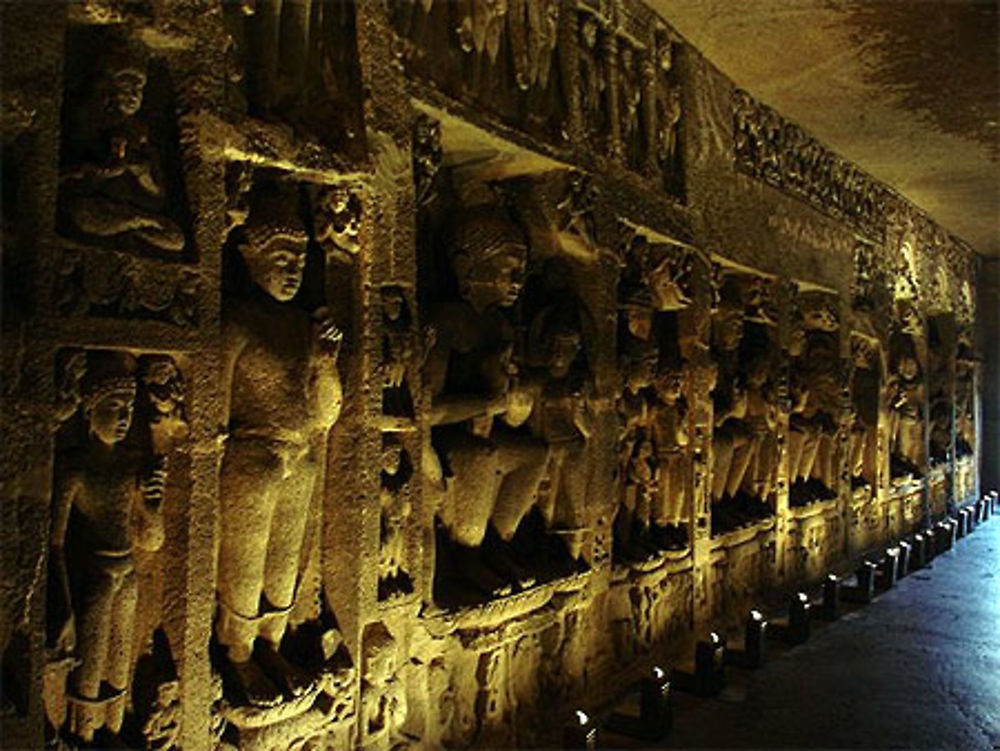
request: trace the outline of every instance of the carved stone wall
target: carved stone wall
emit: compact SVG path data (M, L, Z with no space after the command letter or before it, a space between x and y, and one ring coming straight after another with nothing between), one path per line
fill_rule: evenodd
M550 745L571 708L599 709L650 663L671 663L707 631L736 625L767 588L806 585L976 493L981 442L975 253L921 212L730 83L641 2L497 2L260 0L250 3L90 0L67 4L3 4L2 400L3 736L13 747L283 748L381 749Z

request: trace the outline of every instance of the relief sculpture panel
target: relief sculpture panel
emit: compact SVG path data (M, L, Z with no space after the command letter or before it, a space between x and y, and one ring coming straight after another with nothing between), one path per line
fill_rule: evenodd
M249 189L247 219L233 231L228 249L232 276L223 312L224 400L228 435L222 459L219 484L219 542L215 634L224 695L222 713L237 736L309 713L333 714L332 702L323 696L335 695L347 670L336 621L321 591L304 591L312 548L307 542L317 525L319 495L325 478L327 437L342 409L342 390L338 359L343 336L306 271L315 252L299 186L262 174Z
M138 603L154 607L155 592L141 590L141 586L155 586L136 566L166 545L167 531L164 509L170 466L177 442L185 438L184 383L171 358L107 350L72 350L62 352L59 397L55 412L59 420L51 531L47 646L48 650L46 709L52 732L74 742L106 744L139 738L142 707L134 703L132 680L140 653L152 650L152 643L136 643L142 625ZM165 660L172 663L167 646Z
M727 532L773 515L778 478L778 427L777 318L774 283L766 278L717 268L718 281L716 305L712 313L712 354L718 366L718 377L712 393L714 408L713 455L711 496L713 533Z
M94 66L76 68L66 77L56 226L60 247L53 292L55 307L59 313L163 320L184 327L197 323L200 276L189 264L197 256L185 226L189 221L183 178L178 168L180 154L171 81L164 68L139 43L128 40L105 27L72 27L67 37L67 52L95 60Z
M839 314L836 296L816 291L798 293L793 306L789 349L790 363L789 394L791 407L788 438L788 477L791 506L803 506L813 502L835 498L837 494L839 443L838 436L841 391L840 364Z
M4 587L0 603L0 735L10 747L333 751L555 746L574 710L602 714L652 663L675 667L697 637L732 624L775 594L810 584L978 495L986 400L976 338L976 254L924 213L724 77L643 0L78 0L51 15L0 2L5 45L0 50L3 278L0 360L0 509Z
M448 264L452 286L428 295L424 319L434 330L423 373L431 398L432 447L425 448L425 463L437 493L438 554L435 593L444 602L469 602L503 596L550 578L575 572L582 554L582 501L588 486L586 454L590 434L588 344L593 327L588 311L556 271L533 266L532 283L522 296L530 264L527 233L501 205L478 205L455 212L437 236L439 260ZM553 287L561 288L561 305L538 304Z

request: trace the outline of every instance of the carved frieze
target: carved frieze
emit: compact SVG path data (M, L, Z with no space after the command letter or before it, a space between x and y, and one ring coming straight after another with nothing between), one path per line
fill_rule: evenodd
M747 92L736 89L733 95L733 122L734 156L737 169L799 197L834 217L848 221L875 241L881 241L885 233L884 205L890 196L886 188L846 160L823 146L797 125L785 119L774 110L752 98Z
M566 145L568 104L564 92L567 79L558 45L565 18L560 0L490 0L486 2L453 2L405 0L391 5L391 15L407 72L463 103L483 107L505 124L539 137L558 147Z

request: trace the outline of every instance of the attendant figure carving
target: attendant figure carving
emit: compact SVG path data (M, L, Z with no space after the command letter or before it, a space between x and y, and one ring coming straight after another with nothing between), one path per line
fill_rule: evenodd
M53 577L50 621L55 632L49 635L57 654L75 654L79 662L69 678L69 731L87 743L103 728L114 736L121 730L130 691L132 628L139 596L132 548L157 551L164 542L162 511L165 468L163 457L145 457L126 440L132 428L136 388L136 360L129 354L95 350L86 355L86 371L78 371L82 412L87 434L84 444L60 456L56 468L51 547Z

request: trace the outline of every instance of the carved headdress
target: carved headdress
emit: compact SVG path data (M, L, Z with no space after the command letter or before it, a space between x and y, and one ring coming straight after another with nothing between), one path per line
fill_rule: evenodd
M452 231L452 241L450 251L452 255L465 254L477 261L484 261L499 254L509 252L513 248L519 248L522 255L527 249L527 239L521 228L517 225L501 210L492 206L486 205L471 208L461 214L455 221Z
M120 395L132 400L136 392L136 360L132 355L122 352L93 351L87 353L86 371L81 380L81 391L82 401L85 411L89 411L104 398L111 395Z
M250 201L248 218L244 228L246 241L242 252L256 253L265 250L274 240L283 239L296 243L306 243L308 237L298 210L298 201L293 193L280 193L276 190L263 190L252 194Z

